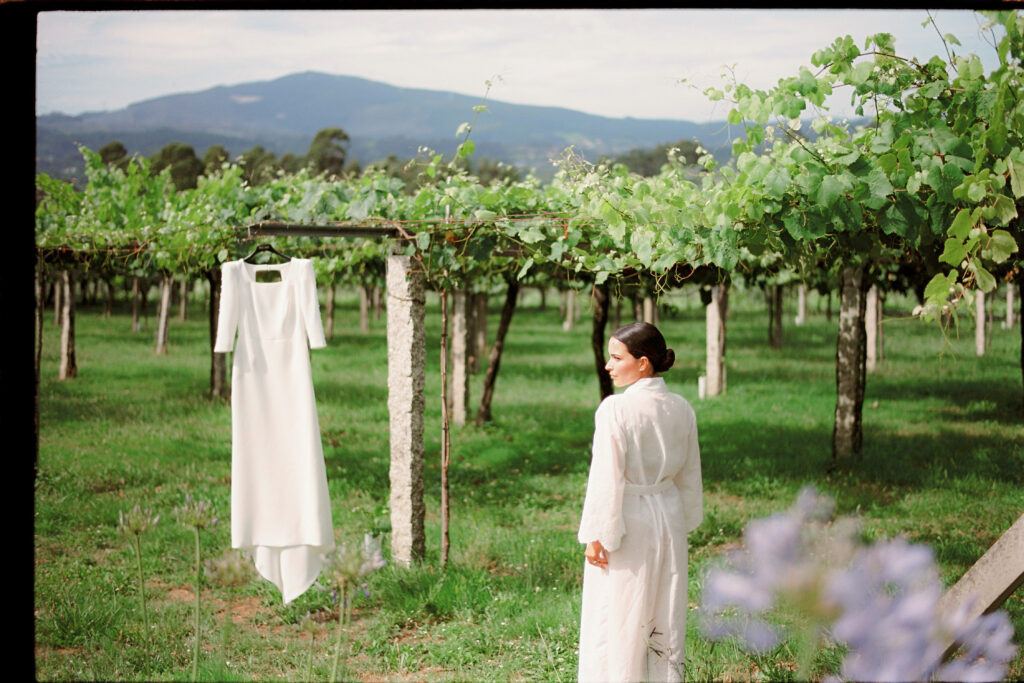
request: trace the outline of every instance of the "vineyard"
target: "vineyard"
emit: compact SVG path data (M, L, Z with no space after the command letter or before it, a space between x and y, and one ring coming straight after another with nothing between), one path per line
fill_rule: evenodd
M231 391L225 355L213 352L221 265L267 242L287 256L314 259L328 338L368 335L384 308L397 315L400 282L421 284L419 324L440 344L439 378L427 378L426 412L441 411L441 566L448 565L448 472L453 424L468 441L487 439L489 424L502 421L499 376L507 339L515 338L519 303L528 293L557 293L564 332L572 332L581 307L589 311L594 401L613 392L603 365L609 324L679 315L704 322L690 366L708 400L748 391L749 372L726 377L727 359L750 351L746 337L732 338L734 324L748 336L751 292L763 293L769 311L763 326L768 347L781 354L784 292L799 292L798 325L806 321L808 300L838 317L838 329L826 344L834 377L829 424L831 435L808 474L856 477L879 464L863 457L865 396L882 347L880 321L887 301L898 302L901 325L917 325L948 347L955 347L966 310L978 331L978 356L991 344L994 293L1008 297L1004 325L1011 328L1024 290L1021 215L1024 204L1024 15L990 11L990 35L1000 66L986 74L977 55L957 56L955 36L943 36L946 54L923 63L899 56L889 34L876 34L859 46L847 35L814 53L810 65L765 91L731 81L704 94L731 103L728 122L737 129L731 162L722 166L705 152L693 167L674 149L658 174L643 178L620 164L591 164L566 149L553 182L505 178L484 184L457 162L474 154L471 120L454 131L462 143L452 160L426 149L408 165L409 182L372 167L357 177L300 170L251 185L238 164L229 161L188 189L177 189L168 169L152 174L149 161L138 157L122 167L106 165L98 153L82 147L87 177L79 184L38 175L36 185L36 386L41 402L61 394L44 374L48 352L58 381L73 384L97 354L88 343L106 344L91 320L89 336L76 334L76 304L119 320L122 297L130 302L131 331L141 330L151 288L158 290L150 365L172 364L179 347L207 350L208 380L187 389L217 412ZM858 114L871 116L871 124L853 129L821 110L827 96L847 91ZM1024 392L1012 397L1001 383L999 415L1024 416ZM503 361L516 391L527 392L515 355ZM209 342L204 345L194 316L198 296L208 317ZM475 371L484 379L478 407L470 407L469 375ZM413 565L426 558L421 510L419 546L402 550ZM488 339L488 302L502 301L494 341ZM337 295L338 289L358 296L358 324ZM916 359L922 367L946 367L936 352ZM49 477L46 451L41 437L36 469ZM453 544L456 573L471 550ZM809 117L816 136L801 135L801 120ZM53 407L36 407L37 434L42 415L53 415ZM45 324L50 302L59 327ZM548 661L537 675L558 677ZM423 351L402 347L409 359ZM1019 374L1024 379L1024 342Z

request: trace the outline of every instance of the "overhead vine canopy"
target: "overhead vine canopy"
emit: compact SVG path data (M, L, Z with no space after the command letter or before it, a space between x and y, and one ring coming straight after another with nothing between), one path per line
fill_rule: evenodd
M900 56L889 34L870 35L861 48L847 35L813 54L808 65L764 91L734 82L704 91L709 98L730 101L729 123L742 126L746 135L733 141L734 162L721 167L706 153L698 160L703 173L696 179L680 153L671 150L661 173L645 179L620 166L591 165L567 152L553 182L543 185L535 178L485 184L434 155L424 167L421 188L403 193L403 182L378 170L337 182L302 170L254 187L246 183L238 165L227 163L192 189L176 190L167 170L153 175L145 158L118 168L104 165L99 155L84 148L88 183L84 192L41 174L38 179L37 243L45 256L74 252L82 263L135 271L203 271L231 258L239 237L235 227L269 219L311 224L339 221L398 224L416 237L405 248L420 254L433 282L454 284L485 273L504 272L523 278L537 268L554 268L601 283L629 271L664 276L682 264L694 268L707 264L728 272L756 268L767 260L791 264L879 259L880 249L923 255L942 263L926 290L926 314L937 312L973 289L992 290L998 268L1016 254L1021 236L1017 204L1024 194L1024 104L1021 100L1024 21L1018 12L984 12L999 66L987 75L978 56L955 54L956 37L944 36L948 54L923 63ZM371 240L346 240L344 244L296 236L285 243L296 252L329 255L339 269L354 269L381 256L384 246ZM827 117L821 108L829 94L848 88L856 112L871 114L871 124L855 129ZM800 120L816 110L813 141L800 134ZM473 152L468 138L458 147L461 157ZM466 137L472 127L464 124L457 133Z

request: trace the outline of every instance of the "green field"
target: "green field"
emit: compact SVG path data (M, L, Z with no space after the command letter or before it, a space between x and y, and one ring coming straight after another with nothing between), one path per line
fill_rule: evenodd
M788 300L782 350L767 348L767 314L759 293L733 293L727 336L728 393L714 400L697 400L697 376L703 372L704 322L696 291L672 293L660 324L679 360L665 380L694 404L699 422L705 492L705 521L690 537L690 603L698 605L702 569L738 540L747 521L788 507L806 482L834 496L840 513L861 516L868 537L903 535L934 547L943 581L951 585L1024 510L1024 431L1021 418L1020 333L995 328L988 354L976 358L969 326L945 339L937 327L906 317L907 302L891 296L884 321L885 360L868 379L864 410L864 452L852 473L830 473L836 317L826 322L821 301L812 296L809 322L796 328ZM39 474L35 484L35 661L38 680L186 680L192 675L193 533L176 522L173 511L188 495L212 502L221 521L201 534L204 560L229 551L230 407L206 399L209 380L208 330L202 301L195 301L189 322L172 321L169 356L153 355L153 319L133 333L124 303L107 319L99 307L78 310L78 378L56 382L58 329L46 315L40 400ZM543 311L536 290L525 292L509 332L493 405L494 424L453 429L451 559L447 570L440 570L440 441L439 318L437 297L428 298L426 482L428 554L425 564L409 571L389 566L369 576L366 594L358 594L345 646L345 680L575 680L582 551L575 538L586 480L593 416L599 397L590 348L588 310L571 332L563 332L554 295ZM369 335L359 333L357 299L342 295L333 340L311 357L337 539L355 541L388 521L388 424L384 319L373 321ZM329 676L338 610L327 590L311 589L286 608L271 583L255 577L236 590L205 582L201 594L201 678L207 680L304 680L312 636L313 679ZM710 644L689 620L687 677L722 680L778 680L793 677L794 656L786 643L767 656L749 658L730 643ZM137 504L153 509L160 522L141 537L151 647L145 648L134 549L117 531L118 513ZM1006 602L1019 642L1024 640L1024 589ZM835 664L839 653L828 649L818 656L818 673ZM1024 655L1019 651L1008 678L1024 679ZM493 296L490 329L493 338L501 296ZM472 398L479 400L482 372L473 379Z

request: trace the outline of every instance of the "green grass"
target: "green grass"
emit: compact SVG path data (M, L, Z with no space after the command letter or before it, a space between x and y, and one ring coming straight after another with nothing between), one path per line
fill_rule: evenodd
M728 328L728 394L715 400L697 400L697 376L703 369L703 312L693 291L672 295L673 314L660 322L679 359L666 381L698 411L706 498L704 524L690 536L690 602L698 603L702 570L739 539L746 521L788 507L807 482L834 496L840 513L860 515L868 537L903 535L934 547L944 582L953 583L1024 510L1024 436L1020 414L1019 332L995 329L988 354L975 358L971 330L945 340L936 328L903 316L899 299L891 296L885 324L885 361L868 379L864 411L865 451L851 472L832 472L830 450L834 396L835 327L812 295L810 322L795 328L788 310L782 350L767 347L767 316L759 295L734 293ZM229 548L230 407L207 400L209 364L207 319L198 301L186 323L172 321L169 356L153 356L153 322L136 334L123 308L108 320L97 307L78 311L78 379L56 382L58 330L47 315L40 396L40 469L35 490L35 594L36 672L38 679L175 680L191 677L193 561L191 531L177 525L172 511L187 494L213 502L221 521L213 531L202 531L204 560ZM568 334L561 330L555 296L542 312L536 292L529 291L512 323L493 404L494 424L453 430L451 556L448 571L440 571L440 427L437 299L429 298L426 438L427 560L412 571L389 567L372 575L355 603L345 677L357 680L575 680L582 556L575 537L589 463L589 445L598 395L586 314ZM385 323L377 319L366 336L358 331L357 300L343 295L330 347L311 354L336 535L346 541L388 524L388 431ZM300 680L305 676L309 637L300 627L307 616L324 624L314 643L313 677L325 679L330 671L336 607L317 586L286 607L271 584L256 577L236 592L204 582L201 678L208 680ZM701 638L691 617L687 637L688 677L723 680L793 678L794 657L785 643L768 655L750 659L730 643L711 643ZM116 531L118 513L138 503L160 515L159 525L141 537L152 655L146 662L133 549ZM1020 590L1006 602L1019 641L1024 639L1024 594ZM834 649L820 653L817 672L824 674L841 657ZM221 637L227 601L237 620L225 645ZM1009 677L1024 678L1024 654L1018 654ZM500 297L493 297L490 330L493 339ZM473 378L472 397L478 400L483 373Z

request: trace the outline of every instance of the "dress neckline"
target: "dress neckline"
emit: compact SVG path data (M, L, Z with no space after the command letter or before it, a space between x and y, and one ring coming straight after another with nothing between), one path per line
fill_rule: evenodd
M659 376L641 378L636 381L625 389L623 393L641 390L668 390L663 377Z
M239 262L246 277L251 284L259 285L263 286L268 285L280 285L286 283L289 279L291 267L295 260L294 258L285 263L279 264L251 264L242 259ZM274 282L260 282L255 279L255 272L264 270L277 270L281 272L281 280Z

